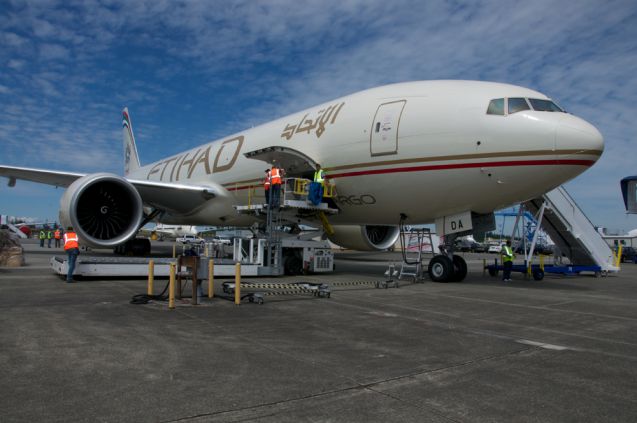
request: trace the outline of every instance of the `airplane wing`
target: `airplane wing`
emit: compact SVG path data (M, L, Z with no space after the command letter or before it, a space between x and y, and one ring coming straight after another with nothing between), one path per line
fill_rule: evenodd
M67 187L77 179L86 175L81 173L67 172L41 169L6 166L0 166L0 175L9 178L9 185L12 187L17 179L46 184L58 187Z
M212 183L206 186L195 186L179 184L157 182L142 180L135 180L129 179L128 181L136 187L144 203L159 209L172 211L181 214L185 214L191 212L209 200L224 194L226 189L217 184Z
M140 180L127 179L138 191L144 203L159 209L181 213L188 213L202 205L207 201L219 195L225 195L226 190L219 185L211 182L205 186L196 186ZM24 180L51 185L58 187L67 187L76 180L87 174L51 170L6 166L0 166L0 176L9 178L9 185L14 186L16 180Z

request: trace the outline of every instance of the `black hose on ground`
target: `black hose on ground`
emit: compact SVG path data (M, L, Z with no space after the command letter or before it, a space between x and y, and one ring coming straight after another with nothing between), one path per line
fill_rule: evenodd
M140 294L134 295L130 301L130 304L134 304L136 305L143 304L147 304L151 301L166 301L169 299L165 294L169 286L170 281L167 283L161 294L157 295Z

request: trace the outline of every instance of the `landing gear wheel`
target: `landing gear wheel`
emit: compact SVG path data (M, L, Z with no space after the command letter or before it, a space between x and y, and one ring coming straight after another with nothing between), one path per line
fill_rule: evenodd
M534 280L539 281L543 279L544 277L544 272L543 270L538 268L533 270L532 275Z
M459 282L463 281L467 274L467 266L466 262L463 257L457 255L453 255L453 261L454 273L451 281Z
M432 258L429 264L428 269L428 273L431 280L437 282L447 282L451 281L454 273L454 266L452 260L443 255L439 255Z

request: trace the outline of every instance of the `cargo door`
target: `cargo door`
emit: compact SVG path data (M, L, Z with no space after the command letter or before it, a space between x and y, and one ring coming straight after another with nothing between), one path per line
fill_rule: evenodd
M398 132L401 115L406 102L405 100L401 100L382 104L378 108L374 117L372 124L370 139L370 150L372 156L383 155L396 154L398 147Z

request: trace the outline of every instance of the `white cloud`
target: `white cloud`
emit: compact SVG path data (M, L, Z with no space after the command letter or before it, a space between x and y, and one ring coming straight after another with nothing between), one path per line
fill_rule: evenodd
M10 59L7 64L7 67L18 71L22 69L26 64L27 63L23 60L15 59Z
M12 32L6 32L2 34L3 43L5 46L17 48L21 48L30 43L29 42L28 39Z
M42 44L40 47L40 58L44 60L64 60L69 58L70 54L69 50L65 47L61 45L57 44Z

